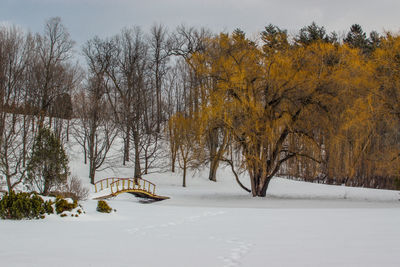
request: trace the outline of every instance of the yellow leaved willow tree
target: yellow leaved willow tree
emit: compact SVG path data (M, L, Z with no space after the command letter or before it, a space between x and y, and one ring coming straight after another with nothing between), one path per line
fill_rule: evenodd
M377 131L378 140L374 142L376 159L380 159L379 164L380 177L391 178L389 182L393 184L392 186L388 185L387 187L399 190L400 188L400 126L400 36L387 33L381 40L380 48L376 49L373 55L372 62L374 69L374 79L378 82L378 86L374 92L374 97L378 103L377 112L379 116Z
M171 117L168 123L170 131L169 132L169 141L172 142L174 147L175 147L178 165L183 172L182 186L186 188L186 177L188 168L195 168L200 165L203 160L204 156L204 150L202 149L201 134L202 131L201 118L194 113L195 117L190 117L190 116L180 112L178 112Z
M191 127L202 127L197 133L197 149L209 152L210 171L215 173L219 161L232 162L228 159L234 149L239 165L249 173L252 196L265 196L270 180L274 175L283 174L311 181L358 186L393 188L398 175L397 163L400 159L399 137L400 111L399 38L388 35L382 40L381 45L374 53L366 55L360 50L343 44L316 41L306 45L292 44L286 40L286 33L282 32L264 39L265 45L260 45L245 38L244 32L236 31L231 35L223 34L204 40L204 49L193 54L188 61L197 79L194 90L198 96L198 109L196 115L187 116L185 120L195 120ZM214 151L207 151L206 144L212 140L217 140ZM278 38L276 43L270 38Z
M400 157L400 138L399 134L400 120L398 115L400 110L399 100L400 90L400 38L387 34L381 41L379 46L371 56L362 56L360 62L352 58L352 63L355 68L341 70L347 81L347 90L340 95L340 112L330 114L334 121L334 127L325 136L326 154L325 175L328 183L345 184L351 186L392 189L400 189ZM362 72L357 75L353 74L357 66Z
M289 160L302 158L319 163L322 161L323 149L320 142L329 128L329 111L334 108L341 94L346 91L362 85L363 64L357 51L341 46L317 42L306 47L292 46L266 53L242 35L232 35L222 34L208 41L208 49L193 56L192 62L201 77L208 77L208 83L203 83L200 90L205 97L202 111L215 114L212 118L220 123L232 137L243 158L243 165L249 173L253 196L265 196L271 178L278 173Z

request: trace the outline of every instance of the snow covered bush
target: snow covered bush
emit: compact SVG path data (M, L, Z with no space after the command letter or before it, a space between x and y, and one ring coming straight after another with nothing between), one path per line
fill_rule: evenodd
M100 200L98 202L97 209L95 209L99 212L106 213L111 213L112 209L107 203L106 201Z
M51 201L44 201L41 197L34 193L16 193L12 190L10 193L6 193L0 200L0 218L5 219L14 219L18 220L23 219L37 219L44 218L46 213L49 214L55 213L54 212Z
M75 199L71 204L68 200L61 197L57 197L55 203L56 213L59 214L63 213L65 211L71 211L77 207L78 205L77 201Z

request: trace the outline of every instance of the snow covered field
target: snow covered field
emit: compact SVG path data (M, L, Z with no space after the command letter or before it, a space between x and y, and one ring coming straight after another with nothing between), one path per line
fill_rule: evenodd
M400 194L396 191L374 190L305 183L278 178L272 181L266 198L253 198L238 186L228 169L218 171L219 182L215 183L207 181L206 171L188 177L188 188L181 188L181 174L161 173L143 177L157 184L156 192L161 195L171 196L170 200L148 204L142 203L132 195L122 194L107 202L118 212L108 214L95 212L97 201L89 200L82 202L86 214L78 218L50 216L43 220L21 221L0 221L0 266L232 266L400 266ZM114 169L99 173L97 180L107 176L130 176L130 169ZM88 182L86 167L77 161L72 163L72 172Z

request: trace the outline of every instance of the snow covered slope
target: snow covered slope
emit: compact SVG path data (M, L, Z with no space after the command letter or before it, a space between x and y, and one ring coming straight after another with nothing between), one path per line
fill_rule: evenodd
M78 218L50 216L44 220L32 221L0 221L0 266L179 266L341 266L400 266L400 204L398 191L378 190L321 185L276 178L272 180L266 198L254 198L238 186L229 170L221 168L218 173L219 182L215 183L207 180L207 169L188 177L187 188L181 188L181 175L167 172L150 174L144 177L157 185L156 192L161 195L170 196L169 200L146 204L129 194L122 194L108 201L109 205L118 211L110 214L101 214L95 211L97 202L90 199L82 203L87 214ZM76 157L72 157L71 172L88 184L87 167ZM130 177L133 169L116 167L99 173L97 179L109 176ZM244 183L248 185L248 179L242 177Z

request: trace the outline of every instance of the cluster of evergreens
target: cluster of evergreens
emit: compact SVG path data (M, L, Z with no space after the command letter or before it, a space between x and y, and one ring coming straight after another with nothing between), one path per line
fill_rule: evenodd
M91 183L95 181L96 171L115 160L121 160L123 164L132 161L134 166L133 176L138 177L161 165L167 152L171 171L178 165L183 171L183 187L187 168L210 166L209 179L215 181L218 167L225 163L230 166L240 185L255 196L265 196L269 181L275 175L284 175L310 181L378 188L399 189L400 130L400 36L389 33L371 32L368 37L359 25L353 25L347 34L327 33L324 28L312 23L291 37L285 30L273 25L266 26L257 39L251 40L239 28L232 33L214 34L207 30L181 26L171 32L161 25L153 26L149 33L143 33L138 27L128 28L109 38L94 38L83 44L82 51L87 64L80 66L73 61L73 42L59 18L48 20L43 34L24 33L14 28L0 28L0 170L10 190L21 182L39 186L46 194L56 178L46 185L46 178L58 172L60 180L65 180L68 171L61 144L69 139L70 132L81 146L85 162L89 164ZM39 158L50 153L56 153L59 166L41 165L40 176L33 168L45 161ZM54 132L54 149L44 153L39 151L47 146L39 136L50 136L51 132L41 131L48 128ZM112 159L109 152L118 137L122 140L122 159ZM250 175L251 189L240 184L237 174L244 170Z
M41 219L45 218L45 214L49 215L55 213L61 217L67 216L67 212L71 212L77 208L76 213L71 215L71 217L79 217L79 214L82 214L81 206L78 208L78 204L76 200L71 203L67 200L59 196L58 195L54 201L50 200L44 201L42 197L35 193L30 193L22 192L16 193L13 191L5 193L0 200L0 218L5 219L12 219L16 220L27 219Z
M97 206L96 210L99 212L104 213L110 213L112 212L112 208L108 205L106 201L102 200L99 200Z

